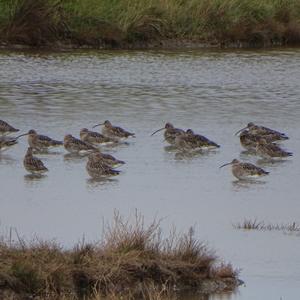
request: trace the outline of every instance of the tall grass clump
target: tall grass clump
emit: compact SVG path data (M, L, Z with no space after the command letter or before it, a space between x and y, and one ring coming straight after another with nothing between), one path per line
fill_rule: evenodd
M300 1L296 0L191 0L187 1L179 0L24 0L0 0L0 38L12 42L33 45L48 45L56 41L82 46L87 45L101 47L131 47L160 45L165 40L178 40L183 42L186 40L199 42L216 43L220 45L228 45L232 43L243 43L247 45L288 44L300 42Z
M75 299L99 297L98 299L105 297L109 299L121 293L125 297L132 299L152 299L155 294L157 299L162 299L163 296L175 294L187 289L193 289L207 293L225 289L234 290L238 284L237 273L230 265L219 263L215 254L200 242L196 240L192 229L186 234L180 234L172 233L167 239L163 239L159 225L156 221L146 227L142 216L136 215L133 222L124 219L116 213L113 223L106 225L104 231L102 240L97 243L88 244L83 242L68 250L52 242L33 241L28 243L20 239L16 242L2 240L0 244L0 295L11 295L17 299L51 297L56 297L60 299L67 296ZM213 282L213 288L207 288L207 284Z
M16 0L6 1L2 0L1 7L5 7L5 25L0 34L5 37L10 42L24 44L32 46L39 46L59 40L67 34L68 30L63 17L64 12L62 10L60 1L56 0Z

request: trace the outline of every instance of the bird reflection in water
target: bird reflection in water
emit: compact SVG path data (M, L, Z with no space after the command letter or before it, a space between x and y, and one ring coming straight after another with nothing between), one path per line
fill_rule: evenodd
M233 180L232 183L234 190L239 191L245 189L251 189L257 187L261 187L265 185L267 181L259 180L247 179L249 180Z
M100 177L102 178L90 178L86 180L87 183L87 187L92 190L98 187L105 187L105 188L110 186L118 184L119 180L116 178Z

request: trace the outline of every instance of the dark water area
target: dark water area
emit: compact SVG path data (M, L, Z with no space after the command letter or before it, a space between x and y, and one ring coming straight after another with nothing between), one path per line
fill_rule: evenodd
M154 217L161 218L165 235L174 225L181 233L194 224L197 238L206 242L221 257L241 269L240 278L246 282L235 294L210 296L209 300L230 299L298 299L300 294L300 235L275 231L269 232L245 231L234 229L232 224L248 219L274 223L300 223L300 202L299 193L300 171L300 49L278 49L272 50L156 52L122 51L47 53L13 52L0 51L0 119L5 120L24 132L32 128L58 140L68 133L78 136L81 128L88 128L107 119L136 133L136 138L129 140L129 144L102 150L126 161L121 174L112 180L96 181L90 179L85 169L86 159L74 159L61 147L49 154L39 156L50 170L46 177L36 179L27 175L22 163L27 146L26 138L20 140L18 145L0 154L0 232L5 236L13 229L28 240L36 236L45 239L54 239L69 248L84 237L88 241L95 241L101 238L103 220L110 221L116 209L125 217L134 215L136 209L145 216L146 222L151 222ZM246 155L234 133L251 121L285 132L291 138L282 145L295 154L291 159L275 163L262 162L258 157ZM169 149L163 139L162 133L150 136L153 131L163 126L168 121L181 128L191 128L219 143L222 148L191 157L185 157ZM217 168L234 158L258 164L271 173L265 179L253 183L236 181L228 168ZM200 299L193 295L186 299Z

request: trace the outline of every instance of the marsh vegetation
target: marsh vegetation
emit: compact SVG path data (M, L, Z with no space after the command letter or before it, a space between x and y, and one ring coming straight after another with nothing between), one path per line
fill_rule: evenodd
M238 284L237 273L230 264L225 264L219 261L213 251L209 250L205 245L195 239L193 228L185 234L177 234L174 230L167 239L162 238L159 221L155 221L148 226L145 225L143 216L136 214L133 222L123 219L117 212L112 223L105 226L101 242L90 244L82 242L69 251L53 242L35 241L27 242L18 237L16 241L2 239L0 246L0 295L9 299L41 299L41 297L62 297L67 295L73 299L80 299L84 297L96 298L106 297L111 298L120 293L125 297L131 299L152 299L174 294L187 290L202 291L206 293L223 290L234 290Z
M208 43L212 45L229 45L233 43L237 45L260 45L289 44L300 43L300 2L296 0L203 0L199 1L161 0L142 1L138 0L68 0L64 1L54 0L0 0L0 38L2 42L28 45L33 46L48 46L58 42L75 46L86 46L111 48L154 47L161 47L166 40L177 41L182 45L192 42Z
M245 221L238 223L232 225L236 229L250 230L269 231L275 231L296 232L300 232L300 225L295 222L284 224L278 224L266 223L262 221L259 221L255 219L254 220L248 219L243 220Z

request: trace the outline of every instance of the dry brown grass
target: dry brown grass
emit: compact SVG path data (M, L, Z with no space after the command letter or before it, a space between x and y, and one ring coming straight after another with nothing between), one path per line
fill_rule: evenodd
M2 35L4 35L6 39L14 43L21 43L33 46L39 46L46 43L50 43L65 37L68 35L68 28L64 20L64 14L61 8L61 2L58 0L13 0L11 1L7 1L9 4L9 14L6 26L2 30Z
M15 43L21 43L34 46L50 45L54 42L70 43L74 45L88 45L96 47L128 47L154 45L159 45L160 41L169 39L216 43L223 45L230 45L230 43L253 45L261 45L292 44L300 42L300 2L296 0L193 0L186 1L178 0L66 0L0 0L0 39Z
M262 221L260 222L255 219L253 220L249 219L245 219L243 222L239 223L233 224L233 227L237 229L250 230L270 231L277 230L275 231L295 232L300 232L300 224L299 226L296 222L285 224L276 224L266 223Z
M238 283L236 271L229 265L217 265L217 257L201 243L196 240L192 228L187 234L181 235L174 233L167 239L162 239L159 222L154 222L148 226L145 225L144 220L141 215L136 215L133 222L124 219L116 213L113 223L106 225L101 242L94 244L82 243L70 250L66 250L54 243L36 241L28 243L20 239L16 243L1 241L0 246L0 295L7 294L19 299L45 297L73 297L73 299L88 297L92 299L115 299L121 293L129 299L162 299L166 296L170 298L176 295L174 288L179 291L186 288L191 289L199 289L203 281L213 280L230 281L229 288L234 289Z

